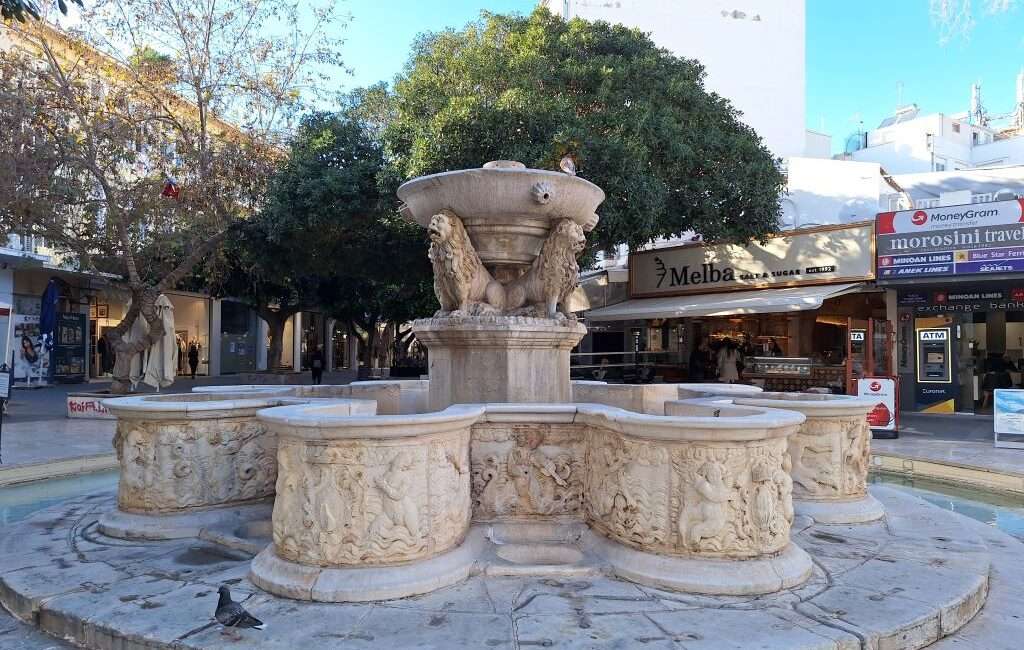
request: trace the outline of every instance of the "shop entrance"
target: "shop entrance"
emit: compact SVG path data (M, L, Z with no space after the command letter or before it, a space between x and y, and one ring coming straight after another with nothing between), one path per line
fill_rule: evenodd
M893 346L893 331L890 323L884 319L875 318L863 319L850 317L848 321L847 330L846 379L847 394L857 395L857 381L864 377L891 376Z

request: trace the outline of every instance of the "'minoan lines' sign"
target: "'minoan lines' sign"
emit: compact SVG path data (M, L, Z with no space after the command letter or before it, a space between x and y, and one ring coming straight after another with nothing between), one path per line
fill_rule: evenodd
M911 279L915 277L1004 273L1024 270L1024 199L919 210L879 213L876 224L878 265L879 280Z
M770 237L764 244L753 240L747 244L707 245L694 244L630 253L630 297L654 297L773 287L851 282L874 279L873 222L819 227L791 231Z

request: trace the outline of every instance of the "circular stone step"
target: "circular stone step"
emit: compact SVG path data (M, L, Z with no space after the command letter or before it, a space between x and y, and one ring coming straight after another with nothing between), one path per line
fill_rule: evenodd
M813 574L802 586L763 596L697 596L646 586L596 573L600 568L584 546L583 559L570 567L590 567L595 573L536 576L472 575L445 588L410 598L372 603L310 603L266 594L247 580L252 556L200 539L153 541L109 538L96 529L98 516L114 504L110 494L83 497L54 506L0 532L0 604L50 634L90 648L250 648L337 647L353 648L565 646L688 647L703 638L706 647L769 647L796 650L880 647L902 650L922 648L962 628L986 602L990 564L990 548L963 519L894 489L876 486L870 489L886 509L886 520L856 525L826 525L798 516L791 540L814 559ZM212 619L219 584L231 586L233 597L268 625L265 630L241 630L229 641ZM547 548L539 556L533 551L512 551L512 559L562 555ZM561 544L539 539L509 542L524 546Z

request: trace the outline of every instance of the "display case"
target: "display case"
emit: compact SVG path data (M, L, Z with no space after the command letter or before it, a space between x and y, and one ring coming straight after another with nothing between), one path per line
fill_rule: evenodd
M778 376L782 375L804 377L810 377L814 363L811 358L805 357L749 357L746 370L752 375Z

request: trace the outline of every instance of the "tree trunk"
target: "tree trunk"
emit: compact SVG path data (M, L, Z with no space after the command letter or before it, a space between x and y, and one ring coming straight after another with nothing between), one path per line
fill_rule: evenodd
M275 311L267 309L260 309L260 317L267 322L269 338L267 361L267 367L269 371L282 370L283 342L284 331L287 321L295 312L288 310L281 310Z

